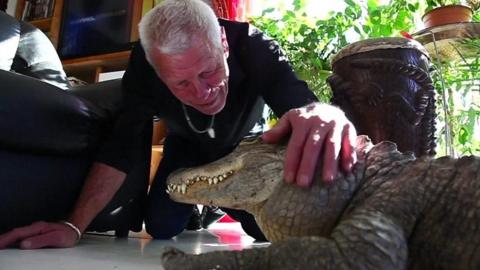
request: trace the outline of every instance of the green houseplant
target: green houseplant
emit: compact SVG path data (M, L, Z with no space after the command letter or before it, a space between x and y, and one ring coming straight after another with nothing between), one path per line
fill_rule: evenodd
M276 39L281 45L298 75L308 82L310 87L321 100L328 102L331 95L330 90L324 79L331 74L330 58L344 46L350 42L374 37L399 36L401 31L412 33L416 27L414 18L420 18L427 3L423 0L391 0L387 2L379 0L345 0L345 9L341 12L331 12L328 17L320 19L310 18L306 15L306 0L292 0L294 9L276 6L266 9L261 16L250 18L251 22L270 36ZM444 138L445 129L446 125L450 126L451 140L448 144L454 149L454 154L459 156L469 154L480 155L480 81L480 55L471 59L466 59L460 63L449 62L450 67L445 67L442 73L445 84L443 88L438 77L438 72L432 72L436 84L438 109L442 108L442 89L445 89L447 97L446 101L448 109L446 120L443 112L438 111L437 137L438 141L438 155L451 154L446 149L447 143ZM468 3L474 10L478 10L479 0L473 0ZM357 33L356 40L346 40L347 33ZM451 4L444 1L434 4L431 0L430 9L436 6ZM477 40L473 46L477 46L480 51L480 44ZM480 18L477 11L477 20Z
M442 112L438 111L438 154L458 156L476 154L480 154L480 137L478 136L480 124L480 94L478 90L479 84L480 64L480 56L476 55L470 56L462 55L461 50L457 47L457 52L461 57L456 61L448 60L440 61L441 63L435 62L436 69L432 74L436 84L434 88L438 91L437 106L438 109L442 108ZM422 18L425 28L451 23L470 22L473 14L473 21L479 21L479 16L478 11L480 7L480 0L467 0L463 1L453 0L426 0L426 12ZM458 41L467 47L476 48L480 49L480 44L478 40L474 39ZM451 8L464 13L464 18L450 19ZM425 23L426 19L431 20L430 15L440 16L440 20L435 18L429 22L434 24Z
M306 4L305 0L293 0L293 9L282 6L273 7L265 9L260 16L250 18L251 23L263 31L268 35L280 43L297 75L306 82L319 99L325 102L329 101L331 95L329 86L326 83L326 79L331 73L330 57L334 55L340 49L348 44L345 34L361 16L361 7L352 1L343 12L331 13L329 17L325 19L318 19L307 16Z

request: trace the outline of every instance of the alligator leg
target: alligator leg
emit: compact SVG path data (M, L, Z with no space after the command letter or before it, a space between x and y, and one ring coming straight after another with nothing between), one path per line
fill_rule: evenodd
M212 269L224 270L231 269L229 270L244 269L267 269L260 264L264 259L266 255L266 248L258 248L239 251L218 251L197 255L187 254L175 248L167 248L162 255L162 261L164 269L168 270L175 269L189 270Z
M240 251L221 251L195 255L189 255L177 250L170 250L164 253L162 258L165 269L254 269L371 269L405 269L407 264L407 244L400 227L382 214L374 212L359 211L346 220L341 222L333 232L331 238L313 237L293 238L277 242L265 248L257 248Z

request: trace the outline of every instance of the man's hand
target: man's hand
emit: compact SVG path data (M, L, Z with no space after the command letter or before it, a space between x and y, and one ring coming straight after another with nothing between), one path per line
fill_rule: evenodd
M0 250L11 246L18 245L19 248L24 249L35 249L47 247L54 247L65 248L74 246L77 242L77 233L70 227L62 223L51 223L40 221L41 222L36 222L28 226L16 228L0 236Z
M312 182L316 165L321 154L323 158L322 178L325 182L329 182L333 181L340 166L344 172L349 172L356 161L356 156L354 147L356 135L356 131L353 125L341 110L331 105L317 103L313 103L306 106L288 111L278 122L277 125L267 132L263 134L262 139L268 143L278 143L283 138L291 133L285 157L284 176L286 182L293 183L303 187L308 187Z

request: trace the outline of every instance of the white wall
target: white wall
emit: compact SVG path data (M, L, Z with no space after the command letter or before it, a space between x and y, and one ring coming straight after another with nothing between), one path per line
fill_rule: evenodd
M8 3L6 13L11 15L14 16L15 16L15 11L17 3L17 0L9 0Z

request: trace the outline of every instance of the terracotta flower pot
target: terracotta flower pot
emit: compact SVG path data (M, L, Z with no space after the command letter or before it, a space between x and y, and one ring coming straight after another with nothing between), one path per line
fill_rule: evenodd
M433 9L424 14L422 18L425 28L428 28L436 26L454 23L466 22L470 22L472 18L473 13L472 9L466 6L462 5L448 5L437 8Z

